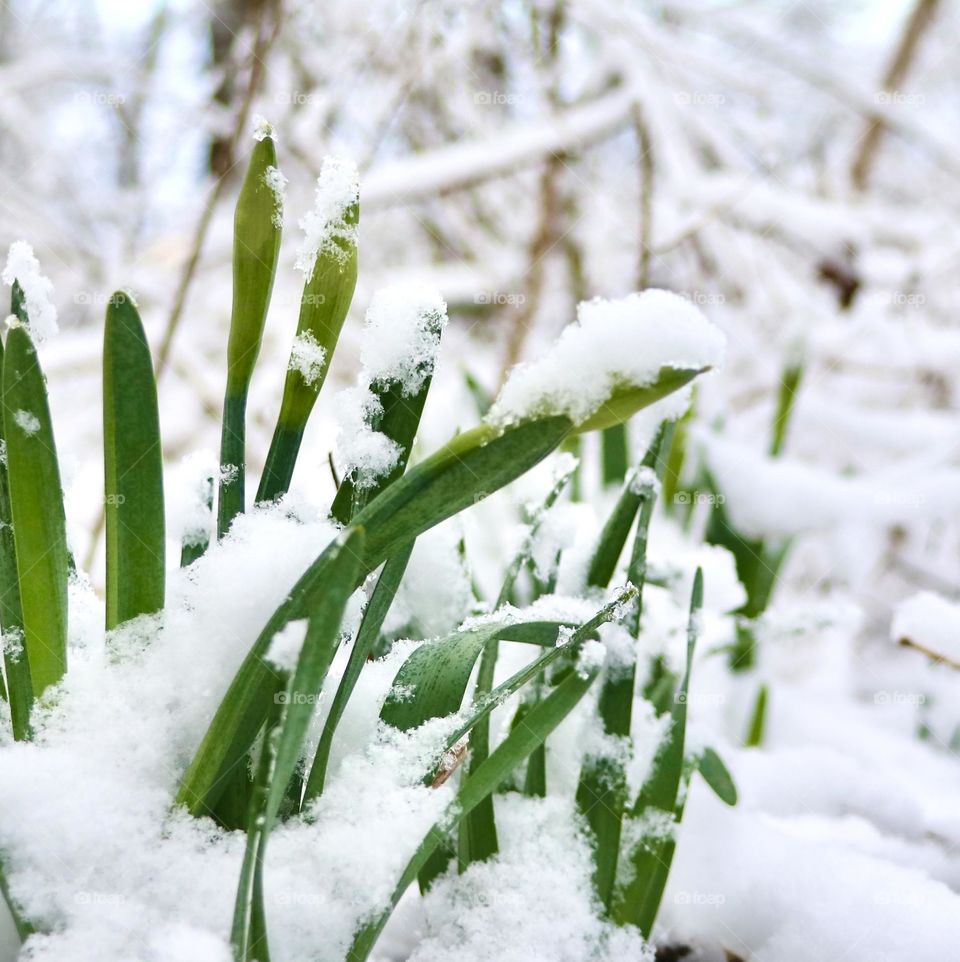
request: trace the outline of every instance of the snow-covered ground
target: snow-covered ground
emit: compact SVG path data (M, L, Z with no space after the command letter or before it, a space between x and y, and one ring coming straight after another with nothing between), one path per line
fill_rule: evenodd
M0 20L0 248L34 246L13 248L5 282L21 276L50 394L71 544L80 572L70 583L70 669L55 698L37 711L33 743L13 743L6 709L0 715L0 861L12 896L37 930L18 957L35 962L226 962L245 835L173 808L175 793L224 692L267 619L337 530L327 515L338 473L371 484L397 463L398 447L376 430L376 385L393 381L412 394L433 377L411 464L473 427L497 395L487 420L500 428L549 411L583 423L623 380L647 385L664 364L713 369L629 424L631 462L640 459L661 417L676 418L686 444L680 488L666 485L652 519L640 637L605 625L606 673L639 656L626 782L635 796L654 769L665 725L642 694L651 657L682 673L691 585L701 567L707 592L687 703L687 754L712 746L732 773L739 800L730 808L694 773L653 938L604 917L593 888L591 840L575 801L583 761L613 749L598 723L598 682L547 740L546 798L505 789L495 797L500 854L404 894L371 957L399 962L612 962L682 957L710 962L889 962L954 959L960 935L960 352L957 223L960 133L955 116L957 10L945 3L729 5L671 0L653 12L618 0L411 5L288 2L276 35L224 9L179 0L154 21L108 2L62 22L29 0L14 0ZM581 435L579 477L541 519L532 514L572 459L566 450L421 536L383 629L390 651L365 665L334 741L326 789L309 813L275 826L265 866L265 905L274 962L341 962L358 928L381 910L422 837L455 800L462 771L433 788L421 777L463 716L435 720L405 736L377 722L397 671L414 649L491 610L508 564L532 530L538 618L585 621L615 593L586 586L588 563L620 487L602 484L600 433ZM293 341L301 291L331 217L360 186L360 224L339 236L360 249L358 288L284 502L248 512L190 568L176 568L181 542L205 526L204 481L216 473L229 318L233 207L240 180L227 179L201 237L203 206L217 179L206 167L209 140L242 129L234 161L243 168L257 114L273 124L280 161L271 178L285 237L247 414L248 486L255 486L272 435L287 369L312 384L330 359L310 335ZM103 632L102 316L113 289L135 291L154 356L168 348L158 379L167 502L168 575L165 611ZM731 552L714 541L720 514L757 549L786 551L770 604L755 620L756 664L730 669L748 597ZM344 672L365 597L353 596L306 744L310 757ZM790 370L803 372L781 446L774 443L776 407ZM530 662L530 645L501 641L495 684ZM228 58L207 66L208 33L220 23L233 35ZM519 701L516 695L492 713L493 744L506 739ZM17 959L19 941L0 901L0 962ZM746 744L761 690L767 700L761 745ZM901 74L888 74L913 25L920 34ZM250 63L268 64L244 101ZM628 548L609 585L627 582ZM507 378L511 361L534 362Z

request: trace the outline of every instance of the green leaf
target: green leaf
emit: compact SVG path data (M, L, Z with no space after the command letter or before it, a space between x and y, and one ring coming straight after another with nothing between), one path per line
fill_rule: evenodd
M395 550L436 524L486 497L527 471L554 450L572 428L571 422L566 417L553 417L523 423L503 430L486 423L460 434L432 455L419 463L367 505L353 520L368 530L366 550L368 568L374 568Z
M288 364L279 418L268 454L256 499L258 503L276 500L288 490L305 428L327 374L345 320L351 304L356 284L358 259L356 244L335 238L336 250L320 250L311 276L304 286L296 338L308 338L324 351L324 359L317 374L308 382L300 371ZM345 217L347 224L357 224L359 220L359 205L353 205Z
M530 755L568 715L588 691L596 676L596 669L583 674L572 672L541 702L528 715L525 724L514 729L477 770L464 780L459 795L445 815L428 833L402 874L385 911L359 931L347 956L353 962L364 962L369 956L381 931L404 893L417 877L442 839L465 817L494 792L510 773Z
M353 473L347 475L340 484L331 508L331 515L344 525L380 492L399 478L406 468L433 376L426 376L420 390L410 398L405 395L401 385L394 382L385 387L372 384L371 391L380 402L382 413L371 426L373 430L385 435L397 444L399 451L397 463L390 471L369 487L357 487Z
M23 636L23 623L12 521L7 460L0 457L0 626L9 637ZM6 697L9 703L13 735L16 740L26 740L31 737L30 716L33 704L33 694L28 661L25 649L17 653L12 646L4 646L4 667L7 683ZM27 321L20 284L14 281L11 310L23 324ZM0 447L5 447L3 425L0 417ZM3 347L0 343L0 371L3 364Z
M767 684L761 684L758 689L749 723L746 737L744 743L745 747L760 747L764 741L769 693Z
M730 806L736 806L738 798L738 793L733 778L722 760L713 748L706 747L698 758L698 768L704 779L721 801Z
M245 509L245 414L248 389L260 348L275 276L281 238L282 216L278 196L268 179L278 175L276 149L272 137L266 136L255 144L238 199L234 221L233 270L233 300L227 356L228 367L220 450L221 476L218 510L218 532L222 537L236 515Z
M195 815L211 815L224 790L231 770L248 752L268 717L275 687L276 674L263 659L275 634L291 621L309 617L322 605L330 584L340 570L354 571L354 588L360 576L360 568L348 568L343 556L348 555L359 561L362 556L363 532L351 527L333 541L302 577L284 603L273 613L241 665L218 709L198 750L181 783L176 801Z
M150 352L139 314L129 295L119 291L112 296L106 312L103 359L103 408L106 544L106 626L108 630L132 618L160 610L164 606L165 582L165 528L162 456L156 386Z
M644 485L638 482L646 471L655 470L658 477L663 477L664 457L670 443L663 444L667 428L661 425L640 465L628 478L614 507L604 526L588 567L587 578L588 585L605 588L612 578L635 517L645 495Z
M620 852L623 820L627 797L627 780L625 759L615 754L587 758L584 763L576 795L577 804L593 834L594 883L598 898L608 914L611 910ZM598 703L598 710L605 735L622 740L630 739L637 664L633 663L605 674ZM656 498L655 486L634 473L627 490L639 499L640 514L628 571L628 581L637 588L637 599L627 616L627 625L634 639L638 638L646 573L647 538ZM658 468L662 472L664 430L660 427L639 470Z
M307 782L304 795L304 804L322 794L334 735L363 668L378 639L383 624L400 584L414 546L411 542L387 560L364 612L348 662L327 716Z
M262 875L267 843L291 779L299 763L309 727L322 686L336 651L345 606L355 584L363 534L355 530L348 537L330 567L325 588L310 615L302 648L294 672L289 673L272 666L276 674L261 758L252 798L247 831L247 844L241 870L232 930L232 941L238 962L266 962L269 958L263 899Z
M15 326L9 331L3 363L3 420L7 447L9 488L26 649L34 694L40 695L49 685L57 684L66 670L68 554L61 482L44 379L32 340L24 326Z
M459 436L386 489L354 519L354 527L363 527L366 535L358 581L419 534L516 478L548 454L569 430L570 422L564 418L554 418L541 422L530 422L502 433L488 424ZM231 767L248 751L265 721L270 698L271 676L259 661L271 637L289 621L306 616L314 597L322 591L332 557L341 549L335 541L311 564L270 619L247 656L217 712L181 784L176 800L195 814L212 814Z
M658 831L640 840L629 853L631 878L620 893L613 913L619 924L633 924L649 939L661 902L676 844L673 834L682 816L684 797L681 787L684 775L684 750L689 684L703 593L702 572L698 568L694 581L688 626L686 668L673 702L669 727L656 757L652 774L642 789L631 813L633 819L658 815L657 822L672 822L673 832Z
M686 385L709 368L696 369L664 367L652 383L644 386L625 386L617 389L609 399L589 418L577 426L578 433L608 428L626 421L639 410L652 404Z

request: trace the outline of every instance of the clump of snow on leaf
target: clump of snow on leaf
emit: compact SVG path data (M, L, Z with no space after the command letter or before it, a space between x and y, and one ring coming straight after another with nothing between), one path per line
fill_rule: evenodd
M40 272L40 266L31 246L23 241L17 241L10 245L5 268L2 273L2 280L11 287L16 280L22 289L32 337L40 343L58 332L57 311L51 300L53 289L52 281Z
M400 385L404 396L412 396L420 390L426 378L433 373L442 333L447 321L447 305L437 290L418 284L410 283L387 286L376 292L367 311L360 358L370 383Z
M263 115L255 114L253 123L254 127L253 136L256 141L262 141L268 137L275 139L275 131L273 126Z
M346 472L352 472L355 486L360 489L373 486L379 478L388 473L396 465L400 452L399 446L387 436L373 429L372 424L383 412L381 401L365 385L342 390L335 399L335 413L338 424L337 452L340 466Z
M308 386L314 385L319 379L323 373L326 359L326 351L317 341L313 333L308 330L298 335L295 339L292 346L289 363L289 369L299 373Z
M290 672L295 671L306 635L308 624L307 620L302 619L290 622L274 635L266 652L265 656L266 660L283 671Z
M342 262L347 257L345 248L357 244L357 226L347 222L348 212L359 201L359 178L356 166L351 160L329 156L324 158L316 188L314 208L303 217L299 223L305 235L295 263L296 268L304 273L309 281L312 277L317 258L321 254L330 254Z
M20 409L14 412L14 420L17 425L23 432L29 436L35 435L40 429L40 422L36 415L29 411Z
M700 369L718 366L722 362L725 338L690 301L668 291L650 290L613 301L597 299L579 305L577 323L570 325L542 358L514 369L488 416L494 424L508 424L536 416L565 415L578 425L588 419L620 389L644 387L653 384L663 368Z
M278 167L268 166L264 173L264 183L272 192L274 196L275 206L273 221L274 226L278 228L282 227L285 196L288 180Z
M433 372L443 330L447 322L446 305L439 292L432 288L414 284L398 284L381 289L374 296L368 309L361 345L362 366L357 387L340 392L336 404L338 427L337 451L339 464L345 472L352 472L356 487L370 487L395 466L402 452L396 443L375 428L376 419L383 413L382 405L375 391L382 391L396 385L406 398L422 390L425 381Z

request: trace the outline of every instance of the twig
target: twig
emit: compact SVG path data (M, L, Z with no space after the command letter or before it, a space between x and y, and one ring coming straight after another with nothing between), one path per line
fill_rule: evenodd
M939 0L918 0L906 24L892 59L883 78L882 87L886 94L894 94L903 83L913 62L922 37L932 22L937 11ZM883 118L869 118L851 169L851 181L855 190L861 191L865 188L887 126Z

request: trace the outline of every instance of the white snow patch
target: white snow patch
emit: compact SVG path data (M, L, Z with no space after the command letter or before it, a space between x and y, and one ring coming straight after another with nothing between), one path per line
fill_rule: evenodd
M931 591L922 591L912 596L898 605L895 611L891 627L891 639L895 642L908 641L955 662L960 662L960 606Z
M371 487L396 465L401 452L400 446L384 434L371 428L371 422L383 412L381 402L368 387L358 386L342 390L335 398L334 406L338 429L336 445L339 465L345 473L354 472L354 485L359 488Z
M299 373L308 386L314 385L323 374L326 360L326 350L318 343L314 334L307 329L296 337L292 346L289 362L289 369Z
M264 173L264 184L273 192L275 205L273 220L274 226L278 228L282 227L285 198L288 181L285 175L276 166L268 166Z
M688 300L666 291L650 290L615 301L598 299L580 304L577 323L569 326L541 359L515 367L488 416L494 424L507 424L537 416L563 414L578 424L590 418L621 386L642 387L654 383L662 367L707 368L721 364L726 339Z
M292 672L296 669L307 631L308 623L306 619L290 621L273 636L264 657L276 667L283 671Z
M38 342L42 342L58 332L57 311L51 300L53 292L53 283L40 272L40 266L31 246L24 241L16 241L10 245L5 268L0 276L6 284L12 286L16 280L22 288L31 336Z
M39 430L41 426L40 422L36 415L29 411L22 409L18 409L14 414L14 420L17 425L23 432L29 436L35 435Z
M355 246L357 239L357 226L347 222L346 218L351 207L359 202L359 176L356 166L351 160L329 156L324 158L316 188L314 208L298 222L304 233L304 238L295 263L296 268L304 273L308 281L312 278L318 255L322 253L332 255L341 262L347 258L343 246Z
M371 384L398 383L404 396L412 396L420 390L425 379L433 372L442 333L447 321L447 306L439 292L430 287L415 283L389 285L376 292L367 311L361 350L361 359L366 377Z

